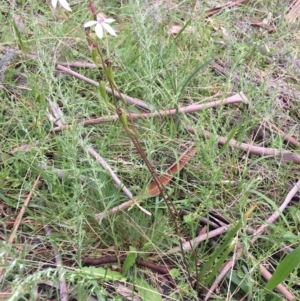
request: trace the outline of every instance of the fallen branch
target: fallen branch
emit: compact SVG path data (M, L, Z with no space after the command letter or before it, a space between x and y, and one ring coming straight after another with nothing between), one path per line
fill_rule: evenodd
M292 295L282 284L278 284L276 288L286 299L290 301L294 300L294 301L296 300L294 295ZM260 271L262 276L268 281L272 276L272 274L261 264L259 264Z
M40 178L40 175L38 175L32 187L32 189L29 193L19 213L17 217L11 234L8 240L7 244L10 245L11 245L14 239L16 233L20 225L21 221L29 202L30 201L34 190L35 190Z
M218 227L220 228L211 231L207 233L200 235L193 239L184 243L183 244L183 250L187 252L192 250L196 248L200 242L219 235L227 231L230 226L231 225L225 225L227 226ZM180 247L176 247L167 252L167 254L172 254L180 251L181 250Z
M83 266L84 265L91 265L95 266L116 262L124 262L127 256L125 255L117 256L113 255L111 256L106 256L98 258L92 258L86 257L82 259ZM141 266L147 267L153 270L163 274L169 274L169 268L159 265L153 262L148 261L141 259L137 259L135 263Z
M282 139L294 146L298 148L300 148L300 144L295 138L290 135L287 134L276 126L276 125L267 120L265 119L267 118L262 118L263 120L263 124L265 124L269 125L269 127L273 128L278 134L278 135L282 137Z
M140 201L138 200L129 200L113 208L108 211L101 212L95 215L95 219L97 220L101 220L105 217L111 216L118 213L119 212L123 211L129 208L138 202Z
M62 271L62 267L63 267L62 263L57 247L55 243L51 241L51 244L53 248L54 256L59 277L59 290L60 300L63 301L67 301L69 300L68 295L68 291L67 284L65 279L64 274ZM45 228L46 236L49 237L51 233L51 229L46 225Z
M86 149L89 154L96 159L105 170L109 173L111 177L118 187L120 187L125 194L130 198L132 199L133 197L132 193L129 190L121 181L117 176L101 155L95 151L92 147L87 147Z
M56 65L56 69L63 72L73 76L86 82L94 86L99 86L99 83L76 72L72 70L71 69L58 64ZM144 109L145 110L149 110L149 105L144 102L136 98L131 97L121 93L120 92L120 96L117 92L115 95L115 97L123 99L127 101L127 102ZM109 87L105 87L107 93L112 94L113 94L111 89Z
M7 245L11 245L12 244L15 237L17 231L19 227L23 216L25 212L27 205L28 207L29 202L31 199L33 192L38 184L40 177L40 175L38 175L32 187L32 189L29 193L18 215L14 224L14 226L11 234L7 242ZM2 265L6 264L5 263L5 258L6 256L3 257L1 261ZM4 267L0 267L0 276L2 276L3 268ZM0 282L1 284L1 280L0 278Z
M288 151L270 148L261 147L239 142L234 139L231 139L228 144L229 145L235 148L240 149L246 152L257 155L264 156L270 156L275 157L281 159L285 162L293 162L296 164L300 164L300 156L292 152ZM203 130L196 130L191 126L186 126L186 129L191 132L196 132L208 138L215 136L211 133L207 131ZM229 140L225 137L217 137L218 143L223 145L228 142L226 141Z
M105 170L107 170L114 181L130 199L133 199L133 195L132 194L129 190L121 181L114 172L104 159L92 148L90 147L87 148L88 153L96 159L101 165ZM142 211L148 215L151 216L151 213L139 205L137 201L133 201L134 204Z
M247 102L247 99L243 92L238 93L240 94L236 94L223 100L215 101L207 103L201 104L194 104L177 109L163 110L157 112L149 113L143 113L139 114L135 113L126 114L127 118L133 119L142 118L158 117L165 116L171 116L177 114L183 114L201 111L201 110L206 109L213 108L221 105L225 105L237 103ZM80 122L79 125L85 126L97 124L109 121L118 120L119 116L116 114L114 115L101 117ZM66 128L62 126L59 126L53 129L56 133Z
M221 226L216 223L205 217L199 216L196 217L200 222L201 223L205 224L205 227L208 226L215 228L215 229L220 227ZM180 211L183 215L187 215L192 214L190 211L183 209L180 210Z
M236 261L240 258L242 254L242 250L241 245L238 241L236 247L237 250L231 260L230 260L223 264L223 265L220 272L206 294L204 301L207 301L215 290L216 290L222 280L227 274L230 269L232 269Z
M294 22L300 14L300 0L296 1L292 4L292 5L289 12L286 16L286 21L290 23Z
M125 194L131 199L133 199L133 195L132 194L129 190L121 181L117 176L109 165L100 154L95 151L92 147L86 147L83 144L82 147L100 163L103 168L109 173L111 177L118 187L120 187ZM60 109L57 104L48 100L49 105L51 109L53 115L49 114L48 113L48 117L52 122L57 121L59 122L61 127L65 125L62 122L63 117L63 113ZM138 202L133 201L134 204L141 210L146 214L151 216L151 213L139 205Z
M95 65L90 63L74 62L73 63L69 62L70 63L62 62L57 62L56 65L56 70L61 71L84 81L94 86L99 86L99 83L80 74L62 65L66 65L76 67L87 67L91 68L96 66ZM121 93L121 96L117 94L114 96L119 98L121 97L128 102L145 110L149 110L149 106L144 102L136 98L131 97ZM21 51L16 50L12 48L0 46L0 49L9 53L10 53L34 60L38 60L38 56L37 55L24 53ZM110 88L107 87L105 88L108 94L113 94Z

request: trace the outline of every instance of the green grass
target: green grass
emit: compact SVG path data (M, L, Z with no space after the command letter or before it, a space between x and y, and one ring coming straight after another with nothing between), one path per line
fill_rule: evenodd
M82 24L91 18L87 1L72 2L72 14L51 10L50 2L18 1L15 6L4 3L0 4L1 59L9 61L1 70L3 78L0 93L0 140L0 206L1 236L0 249L1 265L4 269L0 291L8 293L8 300L59 300L58 283L62 273L68 284L70 300L87 300L87 295L95 296L99 300L122 300L117 291L117 282L105 280L105 275L95 276L95 271L83 270L84 257L98 258L109 255L125 255L134 247L139 258L163 265L164 261L174 267L171 280L137 264L131 264L122 282L148 300L179 300L199 300L206 294L208 274L221 258L222 253L198 284L200 297L188 280L181 254L167 255L168 251L180 243L162 197L145 198L140 205L152 213L151 218L135 207L99 221L95 220L95 214L108 210L129 200L114 184L108 173L87 153L87 147L92 146L110 165L134 196L143 196L152 176L119 122L108 122L93 126L83 127L76 126L77 122L114 113L101 99L98 89L68 75L54 71L57 61L92 61ZM165 3L156 8L154 1L131 1L97 1L94 6L116 20L117 38L108 37L100 42L103 57L110 59L114 67L115 81L122 93L141 99L149 105L152 111L176 108L198 102L217 93L216 101L243 90L255 111L246 105L239 107L230 105L172 118L160 118L139 119L134 122L142 145L148 158L157 172L161 173L177 160L187 144L194 142L198 153L166 188L177 209L184 209L192 212L181 220L182 234L186 240L196 237L200 229L198 216L209 217L212 210L231 223L237 223L254 202L259 205L237 236L243 247L243 255L224 279L210 300L237 300L247 294L246 300L279 300L283 297L275 290L266 297L264 289L266 282L259 273L257 262L263 264L272 274L284 257L283 246L299 247L299 196L295 197L283 214L253 245L250 236L245 230L247 226L258 227L280 206L288 192L300 177L299 166L272 158L264 158L241 152L228 146L220 147L214 136L208 139L199 134L190 134L184 130L183 123L222 136L231 136L238 141L268 147L290 150L300 155L300 151L285 143L275 130L268 130L264 137L254 137L263 117L299 141L299 41L297 23L289 24L285 21L287 6L281 1L258 1L230 9L225 9L207 19L204 12L213 6L207 0L194 13L191 1L173 1L174 6L170 11ZM186 252L185 257L192 275L196 278L195 256L200 271L226 239L224 235L201 243L193 253ZM47 99L57 103L64 113L64 123L72 126L59 133L50 132L54 126L46 116L50 110ZM12 245L7 243L17 216L38 174L42 176L33 194ZM299 300L299 264L284 282L290 292ZM277 27L273 34L251 25L249 16L262 20L271 14L271 24ZM194 71L210 59L222 61L228 73L227 77L218 73L209 65L190 78ZM76 68L77 72L97 81L104 76L100 69ZM3 47L8 47L38 56L36 60L17 55L9 59ZM169 28L173 23L187 24L193 29L191 34L187 28L178 36L169 34ZM115 262L101 267L121 273L123 264ZM19 15L25 27L19 33L12 22ZM55 260L55 247L64 267L58 269ZM60 179L53 168L63 170L67 175ZM138 112L137 108L129 106L130 112ZM25 151L19 148L25 144L29 147ZM53 231L46 235L46 225ZM147 290L160 292L157 296ZM228 258L237 253L235 248Z

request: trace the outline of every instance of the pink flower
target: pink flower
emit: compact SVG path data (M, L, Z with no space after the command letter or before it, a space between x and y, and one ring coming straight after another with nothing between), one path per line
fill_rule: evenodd
M66 0L51 0L51 2L52 6L55 10L57 6L58 1L62 7L68 11L72 11L69 4Z
M108 32L109 34L113 36L117 36L115 31L109 24L115 21L114 19L108 18L107 18L105 14L101 13L98 13L96 19L97 17L97 20L91 21L86 22L84 25L85 28L88 27L94 26L95 24L95 31L97 36L101 39L103 38L103 34L104 30Z

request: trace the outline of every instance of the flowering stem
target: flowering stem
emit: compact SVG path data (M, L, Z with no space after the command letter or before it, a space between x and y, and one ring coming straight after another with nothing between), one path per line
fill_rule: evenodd
M174 204L166 189L160 180L157 174L153 168L146 155L137 137L136 131L133 123L130 117L129 109L127 110L129 114L130 124L129 126L128 121L126 115L123 111L118 105L116 99L116 93L118 93L119 97L127 109L127 105L113 79L113 75L112 70L110 63L106 64L103 59L98 43L94 41L89 37L87 38L90 40L97 50L104 72L108 80L110 87L112 91L113 103L119 118L121 124L145 163L155 182L158 188L164 199L170 215L173 221L175 227L176 233L179 238L180 248L186 272L191 276L189 269L189 267L184 254L183 244L180 238L182 236L181 231L179 225L179 213ZM197 263L195 265L197 275ZM195 262L196 263L196 256L194 256Z

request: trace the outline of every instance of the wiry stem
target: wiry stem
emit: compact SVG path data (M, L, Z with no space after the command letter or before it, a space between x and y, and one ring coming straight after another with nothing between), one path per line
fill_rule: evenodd
M131 140L135 147L138 152L145 163L164 199L168 209L168 211L173 221L175 228L177 236L178 235L182 257L185 267L185 269L190 277L191 276L188 264L185 258L183 244L180 238L181 233L178 221L179 217L179 214L171 198L167 192L164 186L161 182L157 174L153 168L146 155L138 140L134 124L130 117L130 113L128 109L127 109L127 105L118 88L113 80L110 76L106 65L102 57L100 49L98 43L94 43L94 41L91 41L96 48L99 55L104 72L109 82L112 92L113 99L114 105L120 121L127 134ZM118 96L126 107L127 110L129 114L130 126L128 128L127 121L126 116L118 105L116 99L116 91ZM197 264L195 264L196 274L198 274L197 269ZM196 279L198 279L198 275L196 275ZM195 259L196 262L196 256Z

